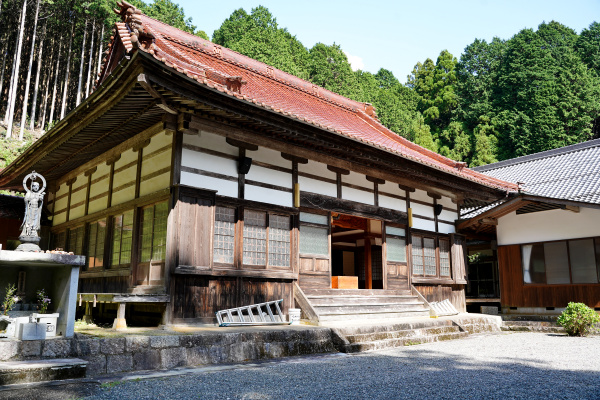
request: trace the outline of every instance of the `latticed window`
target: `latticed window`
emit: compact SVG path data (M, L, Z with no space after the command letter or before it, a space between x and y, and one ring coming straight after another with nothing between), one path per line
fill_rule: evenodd
M299 250L301 254L328 256L329 254L329 223L328 216L308 213L300 213L300 227Z
M83 225L78 227L70 229L69 234L68 246L67 251L72 252L76 255L83 255L83 248L85 227ZM64 242L63 245L64 247Z
M235 235L235 208L216 207L215 214L215 222L214 239L213 252L214 262L221 263L232 264L234 261Z
M390 226L386 226L386 250L387 254L386 258L388 262L396 262L405 263L407 262L406 247L406 236L405 229L397 227Z
M98 268L102 268L104 264L104 247L106 232L106 220L104 219L89 224L88 233L89 231L88 244L88 250L87 254L88 258L88 269Z
M417 276L436 277L445 277L447 278L451 276L450 249L450 242L448 238L423 236L413 233L411 242L412 244L412 273Z
M249 265L265 265L266 263L267 242L266 213L251 211L247 210L244 214L243 245L243 263Z
M275 266L290 267L290 216L273 215L269 215L269 240L268 244L269 252L269 264Z
M448 239L441 239L440 237L439 242L440 266L440 276L448 277L451 275L450 270L450 243Z
M132 238L133 234L133 224L134 214L133 209L120 215L113 217L112 255L111 266L114 267L122 265L129 265L131 262Z
M53 245L54 249L59 249L63 250L65 249L67 233L66 231L64 231L57 233L54 237L54 243Z
M168 207L168 202L166 201L142 209L142 221L140 233L140 262L160 261L164 261L166 252L166 239L167 229Z

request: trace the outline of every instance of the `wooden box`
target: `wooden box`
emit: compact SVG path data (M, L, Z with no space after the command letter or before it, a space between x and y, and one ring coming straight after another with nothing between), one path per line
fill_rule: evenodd
M358 276L332 276L332 288L337 289L358 289Z

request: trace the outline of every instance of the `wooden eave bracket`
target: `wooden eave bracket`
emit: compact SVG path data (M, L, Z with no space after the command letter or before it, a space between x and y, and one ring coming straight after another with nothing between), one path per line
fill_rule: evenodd
M564 209L575 213L579 213L580 211L580 207L578 206L566 205L565 204Z
M327 169L333 172L338 173L342 175L349 175L350 173L350 171L346 169L335 167L336 166L327 165Z
M307 164L309 160L306 158L301 157L282 152L281 151L281 156L286 160L294 162L296 162L299 164Z
M258 149L258 145L248 143L234 139L227 137L226 140L227 143L232 146L247 150L248 151L257 151Z
M383 179L378 178L366 175L366 180L370 182L375 183L382 185L385 184L385 180Z
M157 106L162 109L166 112L173 115L177 115L178 111L174 108L168 105L164 97L153 88L149 80L146 75L142 73L138 75L138 83L154 98L160 100L160 102Z

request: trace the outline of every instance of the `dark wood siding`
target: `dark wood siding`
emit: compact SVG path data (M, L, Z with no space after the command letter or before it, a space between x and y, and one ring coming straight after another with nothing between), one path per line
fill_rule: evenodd
M424 285L414 284L415 288L426 298L428 302L437 302L449 299L456 309L461 312L466 312L466 306L464 290L464 285Z
M173 279L173 292L172 296L173 308L173 322L199 322L212 323L216 321L215 312L219 310L276 300L283 299L283 312L287 314L287 309L293 305L293 280L264 280L252 278L219 277L188 275L175 275Z
M541 285L535 284L524 284L522 270L520 245L511 245L509 246L499 246L498 251L499 274L501 295L501 303L503 307L566 307L569 302L582 302L591 307L600 307L600 284Z

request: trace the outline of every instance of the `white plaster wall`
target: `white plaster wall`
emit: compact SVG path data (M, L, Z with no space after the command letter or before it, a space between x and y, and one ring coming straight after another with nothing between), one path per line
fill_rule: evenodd
M283 158L282 157L280 152L262 147L258 147L260 148L256 151L248 151L246 155L254 160L262 162L277 166L292 169L292 162ZM253 166L250 170L252 171Z
M135 195L135 185L133 185L112 194L111 205L114 206L125 202L134 199ZM104 204L106 204L106 200L104 198ZM92 205L90 202L90 208ZM95 207L95 210L99 209Z
M336 180L336 173L333 172L327 169L327 165L325 164L310 160L309 160L307 164L299 164L298 166L299 172L303 172L325 178Z
M417 203L412 203L411 201L411 206L413 215L416 214L427 217L433 218L434 216L433 208L432 206L428 206Z
M396 210L406 212L407 210L406 206L406 202L407 201L394 198L379 194L379 206Z
M458 214L455 212L448 211L446 210L442 210L442 211L438 217L438 219L440 219L454 222L457 218L458 220Z
M238 181L229 181L211 177L181 171L181 184L199 188L217 190L217 194L219 195L237 198L238 192Z
M367 180L365 175L362 175L355 172L350 171L349 175L342 175L342 183L348 183L353 185L362 187L370 189L374 189L374 183Z
M455 226L441 222L438 221L438 227L439 233L447 234L454 233L455 233Z
M226 142L226 138L222 136L206 132L203 131L200 135L183 135L183 143L205 148L221 152L227 154L237 156L240 154L238 148L230 145ZM248 152L250 154L253 152ZM252 157L251 155L247 156Z
M140 182L140 197L157 191L165 188L169 187L170 183L170 171L169 171L162 174L147 180Z
M380 184L378 187L379 193L388 193L400 196L405 197L406 194L404 190L400 189L397 183L389 182L391 181L387 181L383 184Z
M457 209L457 205L456 204L452 202L452 199L448 197L442 196L443 197L436 202L439 204L441 204L446 207L449 208L456 210Z
M374 205L374 193L369 192L347 187L343 186L342 189L342 199L372 205Z
M237 162L234 160L224 158L208 154L185 149L182 150L182 166L208 171L218 173L229 176L236 177L238 176L237 167Z
M292 193L275 190L247 184L245 186L245 199L255 201L289 207L293 207L293 195Z
M410 198L413 199L418 200L429 203L429 204L433 204L433 198L429 197L427 194L427 192L416 188L415 192L411 192L410 194Z
M298 181L301 191L314 193L333 197L337 197L337 187L335 184L327 182L315 180L310 178L299 176Z
M435 232L435 225L434 221L424 220L421 219L413 216L413 224L412 228L417 229L425 230L428 231Z
M292 174L257 166L252 165L248 174L246 174L246 179L270 184L284 187L288 188L292 188Z
M581 207L579 213L563 210L552 210L518 215L514 212L498 219L497 234L498 245L505 245L547 241L578 238L600 236L600 210Z

